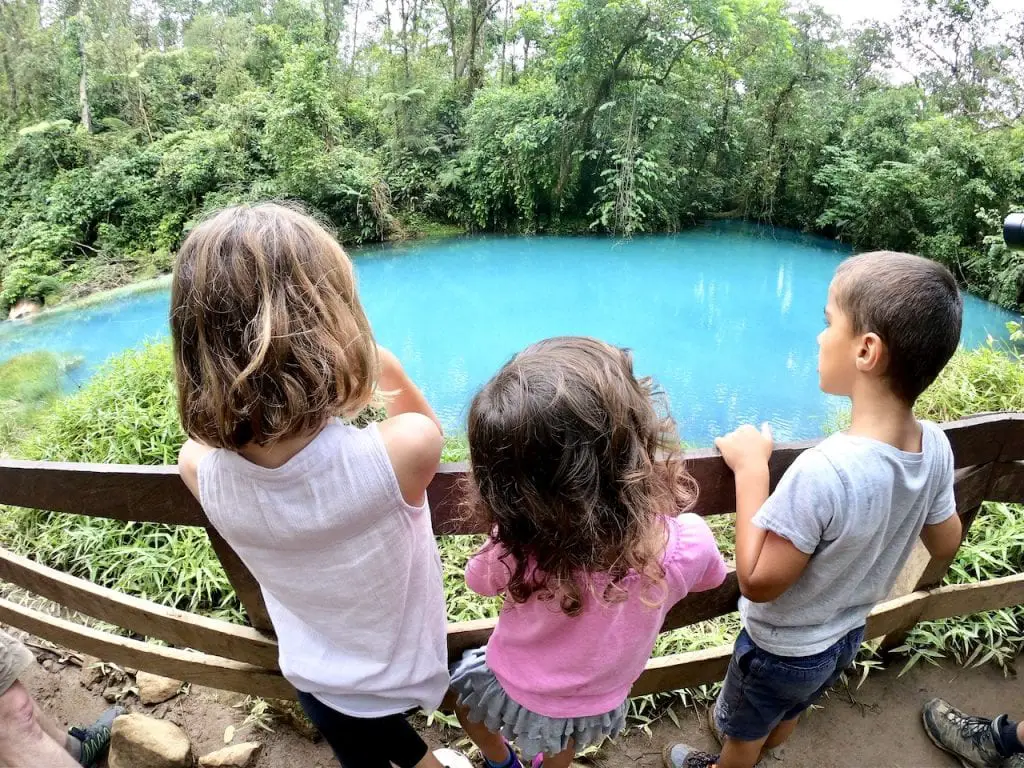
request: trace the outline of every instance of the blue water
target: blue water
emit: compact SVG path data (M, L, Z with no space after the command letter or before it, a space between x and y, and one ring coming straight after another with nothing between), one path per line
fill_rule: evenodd
M449 430L461 431L472 394L515 352L532 341L554 335L587 333L633 349L637 373L652 375L668 395L684 439L692 444L709 444L715 436L743 422L771 421L780 440L818 436L841 401L818 391L816 334L820 331L828 285L836 265L849 252L818 238L731 224L693 230L678 235L641 237L623 243L603 238L537 237L473 237L364 250L355 255L362 299L380 342L394 350L434 405ZM69 373L68 388L79 386L111 355L167 334L168 291L163 290L22 323L0 323L0 360L37 348L84 357L84 364ZM972 347L983 344L988 334L1006 339L1005 323L1016 317L992 304L968 296L962 343Z

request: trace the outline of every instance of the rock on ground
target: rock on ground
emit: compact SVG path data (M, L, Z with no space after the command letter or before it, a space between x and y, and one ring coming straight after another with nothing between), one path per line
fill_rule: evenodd
M250 768L261 748L261 743L247 742L229 746L211 753L200 758L199 763L200 768Z
M191 746L188 738L180 728L172 723L138 714L131 714L116 718L112 729L108 764L109 768L188 768L191 764Z
M141 702L147 705L162 703L176 696L183 684L179 681L140 671L135 678Z

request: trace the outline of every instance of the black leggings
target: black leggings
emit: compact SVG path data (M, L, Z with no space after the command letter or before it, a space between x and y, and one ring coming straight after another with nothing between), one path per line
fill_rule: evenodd
M390 768L391 762L402 768L412 768L422 760L427 752L427 745L408 722L402 713L379 718L359 718L344 714L327 706L311 695L300 691L297 696L304 711L329 744L343 768Z

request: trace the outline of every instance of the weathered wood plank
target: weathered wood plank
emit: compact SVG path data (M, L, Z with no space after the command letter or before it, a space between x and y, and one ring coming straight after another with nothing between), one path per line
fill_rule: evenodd
M740 594L738 582L735 571L730 570L724 583L715 589L690 594L674 605L667 615L660 632L664 632L732 613L737 610L737 605Z
M1024 574L1015 575L971 584L946 586L932 591L920 615L920 621L959 616L964 616L980 612L1016 606L1024 603Z
M893 634L908 626L912 626L916 622L924 607L929 594L922 592L914 592L879 604L870 614L866 623L865 640Z
M261 588L255 578L231 547L211 525L206 530L214 550L225 570L226 574L246 612L249 622L255 630L271 636L275 634L271 620L267 611Z
M194 649L273 670L277 669L278 648L273 639L255 630L160 605L109 589L44 566L0 548L0 579L17 585L72 610L126 629L141 635L162 640L178 647Z
M643 672L633 685L630 692L631 697L695 687L720 681L725 677L733 650L731 645L704 650L670 655L650 659Z
M1024 455L1018 456L1012 455L1017 451L1016 442L1024 428L1024 413L990 413L973 416L956 421L944 423L942 427L953 449L956 469L1002 460L1021 459Z
M915 587L918 591L937 587L941 584L955 559L955 556L943 559L932 559L920 577ZM960 517L962 525L961 542L965 540L974 522L982 510L981 504L961 512Z
M962 516L969 510L979 507L987 498L990 491L990 485L994 469L998 464L991 463L983 465L963 468L954 471L954 493L957 513Z
M53 463L0 460L0 503L117 519L205 526L206 521L197 502L178 479L176 467ZM1009 462L1024 460L1024 413L981 415L943 425L955 452L957 469L997 461ZM468 468L465 463L443 465L428 490L437 534L482 533L479 523L465 520L460 484ZM732 512L735 502L732 476L715 449L689 452L686 457L690 470L702 488L696 511L704 515ZM811 441L777 446L770 462L773 486L801 452L815 443Z
M687 452L685 456L687 468L697 482L699 489L699 495L696 507L693 511L704 516L731 512L735 510L735 499L734 476L716 449L702 449ZM771 488L774 488L785 472L803 451L815 445L818 440L777 445L769 462Z
M21 461L5 459L0 461L0 503L37 509L130 521L202 526L206 524L206 518L199 504L181 481L176 466L150 466Z
M198 653L154 646L90 629L0 600L0 620L61 645L81 651L105 660L212 687L273 698L294 698L294 691L278 673L238 662ZM910 621L941 618L1016 605L1024 601L1024 574L976 584L946 587L929 592L918 592L878 605L869 618L866 633L868 639L890 633ZM732 650L730 645L651 659L630 693L635 696L716 682L724 676ZM450 657L455 658L461 653L460 647L477 647L483 643L493 626L493 621L483 620L449 626Z
M241 662L200 653L162 647L114 635L51 616L0 599L0 620L13 626L62 646L97 657L102 660L209 687L270 698L289 699L296 697L294 689L279 673Z
M985 500L996 502L1019 503L1024 502L1024 461L1007 461L993 464L993 472L990 482L990 486L984 496Z
M1002 462L1010 462L1024 460L1024 414L1016 413L1007 413L1001 415L1010 422L1003 437L1003 447L998 459Z
M465 651L482 647L486 644L496 624L496 619L480 619L447 624L447 637L449 661L453 662L461 658Z

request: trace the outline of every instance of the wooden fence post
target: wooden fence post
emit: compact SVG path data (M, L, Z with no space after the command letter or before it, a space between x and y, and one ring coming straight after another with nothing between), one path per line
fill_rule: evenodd
M228 578L245 610L250 624L253 628L270 635L274 635L273 627L269 617L259 584L235 552L212 526L207 526L206 530L216 554L224 568Z

